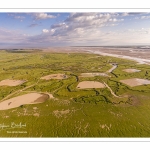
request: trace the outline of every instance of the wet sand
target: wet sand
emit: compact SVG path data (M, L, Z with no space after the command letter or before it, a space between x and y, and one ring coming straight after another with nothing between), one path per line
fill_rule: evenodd
M105 47L94 47L90 46L92 47L58 47L60 48L56 47L51 48L43 49L43 52L50 52L67 53L88 53L99 54L105 56L111 56L121 58L133 60L139 62L137 63L145 64L143 63L150 64L150 47L140 46L132 46L124 47L126 46L119 47L115 46Z
M131 78L133 79L129 79L121 80L119 81L131 87L139 86L142 85L146 85L150 84L150 80L143 79L137 78Z

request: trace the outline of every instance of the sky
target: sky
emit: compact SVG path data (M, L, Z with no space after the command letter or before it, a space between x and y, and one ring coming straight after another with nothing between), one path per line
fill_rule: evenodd
M67 13L51 13L47 12L33 13L0 13L0 48L42 48L68 46L103 46L126 45L150 45L150 13L142 12L109 12L87 12L81 13L77 12Z

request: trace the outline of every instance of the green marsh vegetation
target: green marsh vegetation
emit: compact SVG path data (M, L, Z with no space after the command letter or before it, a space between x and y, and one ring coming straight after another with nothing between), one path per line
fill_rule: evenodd
M32 86L11 96L10 98L32 92L44 92L51 93L54 97L54 99L49 99L45 102L40 104L28 105L8 110L0 110L0 125L5 124L10 124L14 122L17 124L21 123L26 124L26 128L4 129L0 128L0 133L1 137L150 137L150 85L143 85L135 87L130 87L120 82L120 80L134 78L150 79L150 65L137 64L136 62L112 57L106 57L92 54L74 53L45 53L40 51L32 52L21 51L9 52L1 49L0 54L0 81L5 79L24 80L28 81L20 85L14 87L4 86L0 86L0 102L7 96L12 93L30 86ZM106 83L118 97L113 96L108 88L84 89L77 89L77 84L82 81L97 81ZM117 63L118 67L111 73L107 73L110 77L97 76L93 77L80 77L80 73L90 73L94 72L105 73L112 67L111 63ZM61 73L66 74L68 78L60 80L53 79L49 80L40 80L41 77L51 74L56 74ZM124 72L123 69L127 69L132 68L141 70L140 72L130 73ZM24 133L8 133L8 131L27 131Z

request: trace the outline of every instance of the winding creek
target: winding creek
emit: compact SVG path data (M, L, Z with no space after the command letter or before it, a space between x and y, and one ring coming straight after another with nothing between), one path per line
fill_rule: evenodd
M111 64L113 67L106 72L110 73L118 67L118 65L116 64Z

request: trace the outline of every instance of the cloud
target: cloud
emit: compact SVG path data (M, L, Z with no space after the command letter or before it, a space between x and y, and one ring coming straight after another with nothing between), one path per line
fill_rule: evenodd
M26 17L22 16L14 16L15 19L24 19Z
M129 32L135 35L139 35L150 34L150 28L143 28L139 29L128 29L127 32Z
M35 23L36 24L32 24L28 26L30 27L35 27L39 25Z
M136 15L140 15L147 14L147 12L128 12L128 15L135 16Z
M150 19L150 16L141 16L141 19Z
M56 18L57 16L52 15L45 13L34 13L32 14L35 20L47 19Z
M129 13L128 12L124 12L123 14L122 12L122 16L129 16Z
M64 22L63 23L55 24L54 24L50 27L53 29L62 27L66 25Z
M119 25L126 19L128 19L128 17L123 17L126 16L132 15L134 16L129 18L133 18L136 16L133 15L137 15L136 17L137 17L147 16L142 14L138 15L136 14L138 13L71 13L66 19L58 23L55 24L51 24L50 28L43 27L45 28L41 29L41 33L37 34L33 36L24 34L18 31L12 31L4 29L0 29L0 41L3 42L7 40L9 44L10 43L13 43L20 44L36 46L37 47L55 45L59 46L61 45L65 46L66 45L90 45L91 43L94 45L103 45L107 44L110 45L115 43L116 44L126 44L136 42L140 42L141 38L143 42L148 42L150 31L150 29L146 29L144 25L143 28L139 29L124 29L123 31L122 26L120 26ZM46 13L37 13L32 15L33 18L34 16L35 22L28 27L34 27L38 25L39 24L35 24L36 20L43 19L54 18L57 16L50 15ZM118 26L118 28L112 26ZM40 15L40 14L44 14L45 15ZM16 16L20 16L22 15L18 15Z
M119 13L119 16L124 16L122 17L131 16L135 16L140 15L147 14L147 12L122 12L124 13Z
M44 33L48 33L50 31L46 29L43 29L42 32Z
M112 26L112 22L113 23L124 21L124 19L119 19L115 17L118 16L116 13L71 13L69 17L61 23L57 24L53 24L51 27L51 29L55 29L55 33L52 35L54 36L58 35L63 36L74 33L75 34L78 30L76 29L79 29L86 32L94 30L96 28L98 31L101 27L106 26Z
M120 17L119 13L71 13L66 19L61 22L60 23L51 25L50 29L43 29L41 33L41 34L33 36L25 36L24 34L24 42L33 43L42 43L47 42L52 44L53 43L58 43L58 42L63 44L72 43L85 43L88 41L99 41L99 40L103 41L102 36L104 39L105 34L106 33L102 32L102 27L109 26L117 26L121 22L125 20L121 18ZM56 16L50 15L46 13L35 13L31 15L33 16L35 20L51 18L56 18ZM39 24L34 23L29 26L30 27L34 27L38 25Z
M89 38L89 34L91 38L91 34L92 34L94 38L94 33L96 38L97 35L99 39L100 35L100 31L102 27L109 26L117 26L119 23L120 22L124 21L124 19L120 19L118 13L71 13L66 20L58 24L55 24L51 25L50 31L54 31L52 32L54 33L50 32L52 37L59 37L60 40L60 37L66 38L65 39L69 37L71 39L80 39L84 37L87 39ZM99 33L99 35L97 34L95 33Z
M135 17L135 19L150 19L150 16L138 16L140 17Z
M2 42L13 43L20 42L24 41L25 37L27 37L27 35L23 34L18 30L9 30L4 28L0 28L0 41Z
M114 15L109 13L102 14L104 13L73 13L64 21L67 23L69 23L74 22L72 23L77 24L81 26L86 26L84 25L89 26L94 26L92 25L97 26L104 25L102 24L106 22Z
M125 20L121 18L120 19L118 13L72 13L67 17L68 18L59 23L51 25L50 29L43 29L41 34L39 35L33 36L29 36L25 41L27 40L28 42L33 44L37 43L39 44L48 43L54 45L52 44L57 44L58 46L58 43L63 45L67 45L67 44L71 45L75 43L82 44L86 44L91 42L95 43L95 42L99 41L103 42L105 38L106 33L101 31L103 30L100 28L107 26L116 26L121 22Z
M112 18L108 20L111 22L117 22L124 21L124 19L119 19L113 18L112 20Z
M21 16L21 14L19 13L8 13L7 15L15 19L19 19L20 20L25 19L25 16Z
M149 37L148 39L150 32L150 28L142 28L140 29L130 29L117 31L113 32L115 31L110 31L103 33L102 37L101 35L101 40L103 43L107 43L109 45L121 45L138 44L142 44L149 43Z

